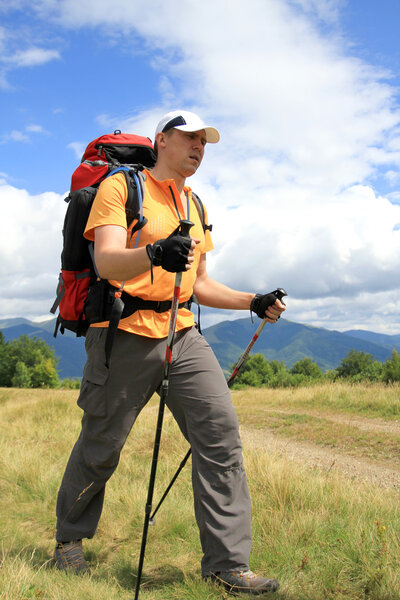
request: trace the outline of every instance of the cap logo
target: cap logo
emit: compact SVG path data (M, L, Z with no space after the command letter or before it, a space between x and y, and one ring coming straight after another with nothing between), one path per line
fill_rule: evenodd
M166 124L162 130L162 132L165 132L172 128L182 125L186 125L187 124L185 120L182 116L177 116L171 120Z

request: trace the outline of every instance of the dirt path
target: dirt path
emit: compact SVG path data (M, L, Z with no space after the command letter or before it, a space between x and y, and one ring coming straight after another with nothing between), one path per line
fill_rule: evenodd
M335 450L329 449L310 443L293 441L275 434L270 431L248 428L241 425L241 434L244 446L251 448L263 448L269 452L276 452L290 459L312 468L316 468L330 472L338 472L351 479L371 483L380 487L400 489L400 465L396 463L391 465L383 464L378 461L356 458ZM351 425L363 430L374 431L383 431L400 434L400 423L386 422L378 420L355 418L349 416L314 413L309 412L317 416L323 416L334 422ZM288 413L293 411L278 411Z
M323 412L319 411L298 409L294 410L284 409L275 409L271 409L274 413L289 414L299 414L297 413L323 418L329 421L340 424L349 425L364 431L371 431L396 434L400 435L400 421L385 421L379 418L364 418L347 414L334 414L327 412Z

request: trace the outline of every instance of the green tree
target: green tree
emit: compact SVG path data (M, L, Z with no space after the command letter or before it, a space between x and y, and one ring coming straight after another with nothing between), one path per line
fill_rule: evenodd
M50 358L42 360L30 369L31 373L31 386L36 388L39 387L44 387L55 388L59 386L59 380L57 372L55 367L53 363Z
M273 360L269 362L273 373L269 383L270 387L290 387L293 383L293 379L288 371L284 361Z
M273 375L273 371L269 363L262 354L254 354L256 355L249 356L236 377L234 385L237 387L242 386L247 386L260 387L268 383L271 379Z
M65 378L67 379L63 379L60 383L60 387L64 389L79 389L81 385L81 381L79 379L69 378Z
M316 362L315 362L310 358L303 358L295 363L290 369L290 373L294 375L303 375L311 379L320 379L323 375L322 371Z
M0 370L0 384L4 386L33 387L58 387L59 381L56 367L58 362L53 349L48 346L44 340L35 337L31 338L27 335L23 335L18 338L6 343L4 341L4 337L0 337L0 357L2 366Z
M13 340L8 343L12 359L16 361L22 361L29 367L33 367L43 360L50 359L56 367L58 361L56 359L54 350L43 340L34 336L32 338L26 335L23 335L18 338Z
M336 371L336 376L340 378L347 378L353 381L361 381L365 379L372 381L380 380L382 376L383 364L375 360L372 355L362 351L351 350L342 361Z
M27 388L31 387L31 378L30 374L29 369L22 361L18 361L16 365L15 370L11 383L13 387L22 388Z
M386 361L383 366L383 372L382 376L383 380L387 383L391 383L396 381L400 381L400 356L398 352L394 349L391 355L391 358Z
M12 377L15 370L15 366L12 362L9 351L9 344L5 340L4 334L0 330L0 387L8 387L12 385Z

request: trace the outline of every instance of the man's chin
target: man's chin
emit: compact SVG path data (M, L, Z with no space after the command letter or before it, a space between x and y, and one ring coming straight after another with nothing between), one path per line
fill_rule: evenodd
M194 165L186 167L184 170L184 175L185 177L189 177L196 173L197 170L199 166L199 164L195 165L194 167Z

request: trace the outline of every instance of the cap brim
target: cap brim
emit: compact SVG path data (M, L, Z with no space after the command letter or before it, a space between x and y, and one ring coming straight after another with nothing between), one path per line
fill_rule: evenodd
M208 143L215 143L219 142L220 138L220 134L219 134L218 130L213 127L207 127L205 128L206 134L206 139Z
M176 129L189 132L204 130L206 133L206 139L207 143L218 143L220 139L220 135L217 129L213 127L209 126L202 127L202 128L198 130L194 130L190 125L180 125L175 127Z

